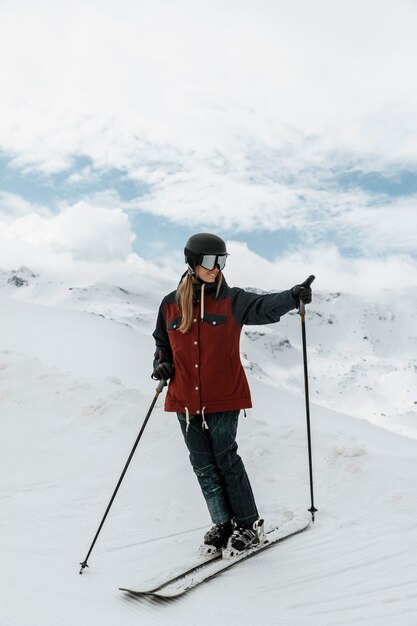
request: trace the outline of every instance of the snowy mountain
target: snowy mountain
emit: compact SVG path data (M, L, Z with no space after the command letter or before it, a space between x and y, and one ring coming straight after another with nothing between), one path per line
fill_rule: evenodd
M413 296L385 291L372 303L352 295L317 293L307 317L313 434L316 522L307 532L265 552L185 596L182 601L161 605L125 597L117 588L122 585L141 584L192 559L209 519L174 416L163 412L163 398L159 399L83 577L78 575L79 561L83 560L152 399L155 385L149 370L153 349L151 334L160 297L173 287L168 280L131 272L118 281L90 282L87 277L57 280L23 268L15 272L0 272L0 410L2 430L0 457L1 625L24 626L150 624L317 625L356 624L413 626L417 622L416 561L417 502L415 480L417 474L416 409L416 319L412 308ZM310 507L299 320L296 314L287 314L277 326L244 327L242 349L255 405L240 421L238 442L265 520L281 522Z
M401 434L417 437L417 314L414 304L417 300L417 287L413 293L386 289L370 300L351 294L314 292L314 301L308 309L307 328L309 357L310 391L312 398L318 404L365 419ZM153 346L150 336L154 327L157 308L163 295L174 288L175 284L144 275L123 276L122 283L117 285L106 283L93 284L58 282L37 275L28 268L21 268L14 272L0 272L0 293L10 298L66 309L88 312L126 325L143 334L148 342L143 354L144 362L151 362ZM256 378L276 388L303 392L301 332L298 314L294 311L283 317L279 324L257 327L245 326L242 336L241 350L245 367ZM129 380L129 384L140 384L137 379ZM247 288L252 291L262 293L259 289Z

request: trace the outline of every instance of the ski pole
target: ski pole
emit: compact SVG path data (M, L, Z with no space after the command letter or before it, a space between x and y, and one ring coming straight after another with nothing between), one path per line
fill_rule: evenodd
M167 381L161 380L158 385L155 392L154 398L149 409L133 447L117 484L106 510L97 531L86 557L84 561L80 563L81 567L79 574L83 573L84 568L88 567L88 560L103 526L120 486L137 447L152 411L159 396L165 385L167 385Z
M314 521L317 510L314 505L313 480L312 457L311 432L310 421L309 394L308 380L307 357L306 329L305 318L305 303L300 299L299 313L301 318L303 353L304 375L305 397L306 408L307 428L308 445L309 465L310 487L311 503L311 507L308 509L311 514L313 523ZM309 287L316 277L314 275L310 275L308 279L302 284Z

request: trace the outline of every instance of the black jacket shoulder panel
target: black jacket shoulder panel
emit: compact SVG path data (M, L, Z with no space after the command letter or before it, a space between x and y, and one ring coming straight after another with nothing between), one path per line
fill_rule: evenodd
M161 302L161 306L163 306L166 304L171 304L175 303L176 295L176 289L165 296Z

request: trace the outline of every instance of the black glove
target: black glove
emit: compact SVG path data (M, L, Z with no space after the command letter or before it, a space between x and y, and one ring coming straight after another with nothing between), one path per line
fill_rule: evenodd
M311 303L312 299L312 290L310 286L305 286L306 280L304 283L297 285L292 288L292 293L294 297L297 301L297 308L299 305L300 300L307 304Z
M163 362L158 365L155 369L152 375L152 378L158 380L164 380L166 381L172 377L174 368L173 364L169 362Z

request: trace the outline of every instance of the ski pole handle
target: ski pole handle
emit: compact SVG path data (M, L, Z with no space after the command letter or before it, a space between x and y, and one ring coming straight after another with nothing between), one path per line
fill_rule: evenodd
M315 275L311 275L302 283L300 284L303 286L310 287L310 286L315 279ZM305 306L304 302L300 299L299 314L302 316L306 315L305 314Z
M163 379L161 379L156 389L156 395L159 395L163 389L167 384L167 381Z
M302 284L304 286L309 287L315 279L315 277L314 275L310 275Z

